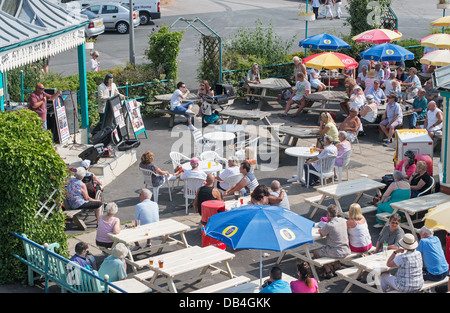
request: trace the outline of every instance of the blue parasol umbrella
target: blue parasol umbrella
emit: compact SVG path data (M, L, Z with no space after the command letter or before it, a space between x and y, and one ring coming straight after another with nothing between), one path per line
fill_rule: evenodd
M304 48L313 49L332 50L347 49L351 49L350 45L343 40L335 36L327 34L320 34L316 35L306 38L299 42L299 46Z
M306 243L313 243L312 230L314 222L299 215L287 209L275 206L259 205L247 205L237 209L213 215L209 219L205 229L206 235L222 242L234 249L254 249L280 251L297 247ZM260 281L262 284L262 251L260 251Z
M410 60L414 59L414 54L401 46L389 43L382 43L384 44L379 44L371 47L365 50L360 54L361 58L369 60L380 61L395 61Z

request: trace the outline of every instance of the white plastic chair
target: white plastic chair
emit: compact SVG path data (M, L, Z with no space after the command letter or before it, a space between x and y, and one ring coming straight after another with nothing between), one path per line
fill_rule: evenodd
M257 138L248 139L242 142L238 142L235 146L235 156L241 161L245 160L246 157L245 152L245 148L248 147L252 148L254 152L254 157L257 162L258 157L257 153L259 137L255 137ZM258 164L256 163L255 167L257 168Z
M215 146L215 143L211 142L210 142L204 138L201 129L197 129L192 132L194 140L194 151L196 156L199 156L202 152L214 150Z
M342 166L337 166L335 163L334 168L337 169L338 175L338 182L341 183L342 177L342 173L343 169L346 169L347 173L347 181L349 177L348 166L350 161L350 157L352 153L352 150L349 150L345 152L340 156L336 157L336 162L338 159L342 159Z
M205 151L200 154L200 160L205 161L209 161L218 162L224 164L224 166L227 166L228 160L220 156L217 152L213 151Z
M233 175L230 176L225 179L224 180L224 181L230 188L237 183L242 180L243 176L240 172L239 174Z
M196 194L199 188L203 186L205 180L198 178L185 178L184 180L183 178L184 184L184 194L185 202L186 214L188 214L188 208L189 204L188 201L189 199L194 200L196 196Z
M140 169L143 175L144 179L144 183L146 187L151 186L153 189L153 198L154 202L158 203L159 191L160 187L165 184L167 184L169 195L170 201L172 201L172 199L170 187L169 182L166 176L165 175L161 175L156 173L151 170L140 167ZM164 183L159 186L153 186L152 182L152 178L153 174L155 176L163 176L164 178Z
M331 157L324 158L317 161L318 162L320 162L320 166L321 170L320 172L314 170L308 169L308 173L316 176L320 178L321 182L321 186L323 186L324 179L331 177L332 178L332 182L334 185L334 167L336 156L329 156ZM306 187L309 188L309 179L310 175L307 175L307 182Z
M190 158L178 152L170 152L169 155L171 159L173 167L174 172L175 170L175 168L182 165L182 161L190 161ZM180 180L178 180L178 185L179 187ZM174 185L174 182L173 183Z

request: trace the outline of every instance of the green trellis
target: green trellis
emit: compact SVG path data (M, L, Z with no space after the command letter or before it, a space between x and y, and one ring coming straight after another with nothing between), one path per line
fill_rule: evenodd
M201 80L205 79L212 83L217 82L222 83L222 38L213 30L200 19L198 18L191 20L180 17L170 26L173 27L178 21L182 21L187 23L188 25L185 29L192 27L196 30L201 34L201 38L199 48L202 55L202 60L200 66L199 74L201 73L202 77L200 78ZM196 23L199 23L208 29L210 33L208 34L205 33L197 27Z

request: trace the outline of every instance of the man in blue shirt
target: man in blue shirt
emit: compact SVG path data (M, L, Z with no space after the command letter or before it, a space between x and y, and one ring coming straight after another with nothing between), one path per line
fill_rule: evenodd
M442 250L442 245L438 237L433 236L433 231L425 226L423 226L419 231L421 239L417 248L417 251L421 252L423 259L424 268L423 271L423 280L439 281L445 278L449 273L449 266L446 260L443 249Z
M282 280L282 272L280 268L276 266L272 268L270 274L269 285L263 288L260 292L261 293L292 293L290 286L291 285L287 282Z
M140 193L140 203L136 205L135 210L135 220L140 221L140 225L144 225L160 221L159 220L159 208L157 203L150 200L152 196L152 192L147 189L142 189ZM139 242L135 242L135 246L130 250L135 251L141 248ZM148 239L145 247L147 248L151 246L151 239Z
M86 259L86 256L88 252L88 244L84 242L80 241L75 246L75 252L76 254L71 257L69 260L78 264L83 268L90 270L92 270L92 268L89 264Z
M425 97L425 93L426 93L425 89L421 88L418 92L418 96L414 98L412 105L412 110L413 114L411 115L410 120L409 127L411 128L415 128L417 120L425 119L427 115L428 104L428 100Z
M374 97L374 101L378 104L376 105L380 105L381 101L384 100L382 101L386 100L386 96L384 92L380 87L380 80L376 79L374 82L373 86L368 89L365 93L366 96L371 95Z

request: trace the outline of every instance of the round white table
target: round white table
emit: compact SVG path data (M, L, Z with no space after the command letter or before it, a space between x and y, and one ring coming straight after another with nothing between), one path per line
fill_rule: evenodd
M234 133L221 131L216 131L218 132L214 132L206 133L202 136L207 140L215 143L215 151L220 155L218 156L223 156L224 152L224 146L226 146L226 143L235 139L235 137L236 137Z
M310 151L311 147L290 147L285 150L285 154L292 156L297 157L297 176L295 176L291 179L288 180L288 182L295 182L293 181L301 182L305 183L303 176L303 169L306 157L307 158L311 158L316 156L320 153L318 151L314 151L312 154Z
M206 161L199 161L199 169L207 174L212 173L220 173L220 172L223 168L223 167L220 163L216 162ZM187 163L182 164L182 168L184 171L191 170L192 168L190 164L190 162L185 162ZM211 165L208 169L208 162L212 163L211 164Z

